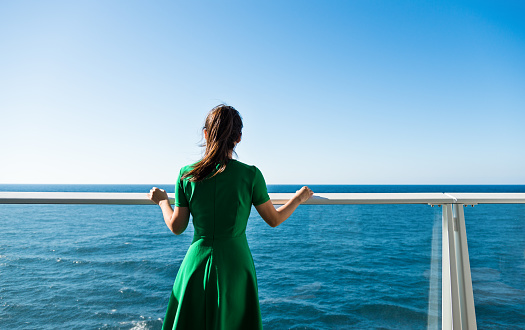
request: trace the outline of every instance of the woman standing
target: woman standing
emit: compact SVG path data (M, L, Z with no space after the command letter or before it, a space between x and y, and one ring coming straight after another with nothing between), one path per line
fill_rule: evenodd
M263 329L259 307L257 283L253 260L246 240L245 231L252 204L269 226L276 227L288 218L300 204L310 198L314 194L309 188L303 187L284 205L277 209L271 203L263 176L257 167L244 164L231 158L235 145L241 141L243 123L239 113L232 106L220 105L211 110L206 119L204 133L206 150L203 158L196 163L182 168L175 188L175 208L171 209L166 191L154 187L147 196L161 207L165 222L169 229L178 236L187 228L190 212L193 218L194 238L180 267L174 283L162 329Z

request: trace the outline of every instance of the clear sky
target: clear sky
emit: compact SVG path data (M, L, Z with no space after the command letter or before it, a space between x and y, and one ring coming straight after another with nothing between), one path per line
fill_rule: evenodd
M237 148L238 160L259 166L269 184L525 184L525 1L208 1L26 1L0 0L0 183L175 183L179 168L201 158L201 130L206 114L214 106L223 102L236 107L244 118L243 140Z

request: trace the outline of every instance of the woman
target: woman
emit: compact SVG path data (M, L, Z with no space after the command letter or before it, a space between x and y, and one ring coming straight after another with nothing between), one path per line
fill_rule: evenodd
M257 167L247 165L231 158L235 147L241 140L242 120L238 112L232 106L220 105L211 110L206 119L204 133L206 151L203 158L196 163L182 168L175 188L175 209L171 208L166 191L154 187L147 196L161 207L165 222L169 229L178 236L187 228L190 212L193 218L194 232L193 241L180 267L174 283L162 329L262 329L258 298L257 283L253 261L246 239L245 231L252 204L269 226L276 227L288 218L300 204L310 198L314 193L307 187L303 187L284 205L276 210L269 198L263 176Z

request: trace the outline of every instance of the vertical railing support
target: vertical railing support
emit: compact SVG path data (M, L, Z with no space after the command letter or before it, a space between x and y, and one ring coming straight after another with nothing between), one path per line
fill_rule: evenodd
M462 204L443 204L442 224L442 316L442 329L464 330L469 329L477 329L475 314L469 258L468 252L464 213Z

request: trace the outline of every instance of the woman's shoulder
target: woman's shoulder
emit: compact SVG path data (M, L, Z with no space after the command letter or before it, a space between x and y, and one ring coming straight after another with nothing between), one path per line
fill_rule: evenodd
M181 168L179 172L180 175L182 175L192 170L194 167L196 163L197 162L190 164L189 164L182 167Z
M236 167L249 171L259 171L259 169L254 165L247 164L239 161L237 160L232 159L230 162L234 167Z
M263 175L259 168L257 166L248 164L235 160L234 159L231 163L233 164L232 169L236 172L240 174L249 176L250 177L254 180L258 180L263 177Z

